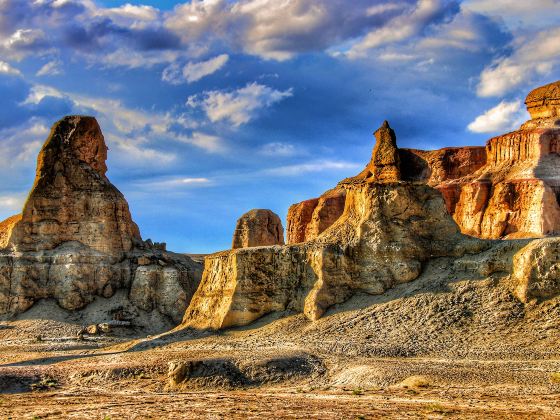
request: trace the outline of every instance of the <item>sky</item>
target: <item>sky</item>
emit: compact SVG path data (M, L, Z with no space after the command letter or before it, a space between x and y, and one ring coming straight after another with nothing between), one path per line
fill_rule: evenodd
M0 220L20 211L34 177L36 156L53 123L67 114L85 114L97 117L109 147L108 177L124 193L144 239L167 243L174 252L207 253L229 248L237 218L252 208L270 208L285 221L289 205L319 195L343 178L357 174L369 160L374 141L371 133L387 119L395 130L399 147L435 149L447 146L482 145L493 136L515 129L529 117L522 102L531 88L560 79L560 0L277 0L112 1L108 0L0 0Z

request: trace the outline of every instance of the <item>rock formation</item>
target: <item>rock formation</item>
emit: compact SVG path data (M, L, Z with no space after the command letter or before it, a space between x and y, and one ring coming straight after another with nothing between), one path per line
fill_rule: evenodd
M400 168L400 159L396 143L396 137L394 132L390 127L388 122L384 121L382 125L374 134L376 141L369 167L373 180L380 182L393 182L401 179Z
M0 314L12 314L24 311L40 298L55 298L61 307L71 310L82 308L99 296L110 298L119 289L129 290L129 299L140 308L149 311L155 309L179 322L199 281L201 273L200 266L188 257L167 252L142 241L138 228L132 220L125 197L110 182L106 176L107 147L97 121L93 117L68 116L55 124L38 157L36 178L21 215L13 216L0 224L0 263Z
M532 120L546 120L560 118L560 80L541 87L539 87L530 92L526 99L525 103L531 116Z
M359 176L365 178L371 177L380 182L400 176L403 180L427 183L441 192L449 212L465 234L487 239L538 237L560 233L560 96L560 81L533 90L527 97L526 104L532 119L522 125L519 130L490 139L485 147L446 148L433 151L410 149L396 149L393 131L385 125L375 133L379 150L374 150L375 157ZM315 215L313 224L323 226L323 230L315 229L308 233L311 217L319 199L302 202L291 207L288 214L288 243L298 243L313 239L336 220L331 213L323 220ZM344 200L341 196L338 204L342 205Z
M316 320L332 305L344 301L357 292L380 294L397 284L412 281L420 275L424 261L435 256L458 256L468 252L477 252L490 245L479 240L461 235L457 226L447 212L441 194L427 185L398 181L401 172L398 158L394 160L397 150L388 124L384 123L377 135L377 142L372 159L366 170L356 177L343 180L336 189L345 191L345 206L342 215L317 237L302 244L279 247L265 247L227 251L207 257L202 281L184 317L183 325L198 328L219 328L247 324L270 312L289 310L303 312L309 319Z
M279 216L270 210L266 209L253 209L243 215L238 219L234 233L232 247L234 249L260 246L277 245L284 245L284 230Z
M448 149L432 152L413 150L401 150L401 158L409 169L407 174L410 178L425 182L441 191L446 201L447 207L464 234L493 239L504 238L539 237L560 233L560 208L558 204L560 193L560 81L533 90L527 97L526 104L532 119L523 124L519 130L490 139L484 150L484 158L480 148L464 148L454 149L457 159L448 160Z
M318 198L307 200L293 205L288 209L287 224L287 243L292 244L299 243L316 238L318 236L335 222L343 214L346 197L346 190L343 188L336 188L328 191Z
M343 213L347 194L345 188L340 186L326 192L318 198L305 201L292 205L289 209L287 218L288 244L300 243L314 239L336 222ZM369 164L355 179L366 179L373 182L394 182L401 179L401 169L399 149L397 148L395 133L385 120L382 125L374 134L376 141Z
M141 241L138 228L131 218L127 203L123 196L106 178L106 166L107 150L102 133L95 118L78 116L65 118L54 125L48 138L39 154L35 182L23 209L21 220L14 225L8 243L15 251L29 251L50 250L65 242L75 240L98 251L110 254L114 254L131 250L135 242Z

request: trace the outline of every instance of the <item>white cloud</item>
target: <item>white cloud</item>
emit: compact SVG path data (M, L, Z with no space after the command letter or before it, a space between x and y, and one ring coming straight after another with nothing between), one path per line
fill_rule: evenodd
M534 35L529 35L521 39L516 39L514 52L509 56L498 60L481 73L480 81L477 87L477 94L483 97L500 96L525 83L529 82L536 76L548 75L560 66L560 27L544 30Z
M131 69L140 68L151 68L157 65L172 63L176 61L183 54L178 51L162 51L158 50L138 52L130 49L131 48L119 48L101 57L89 56L89 61L94 61L99 60L103 66L111 68L112 67L126 67Z
M502 101L496 106L488 110L483 114L479 116L472 122L468 126L468 130L477 133L488 133L508 131L519 125L523 120L526 113L522 105L521 101L516 101L510 102Z
M20 71L16 68L15 68L8 63L3 61L0 61L0 74L12 75L16 76L20 76L22 75Z
M49 132L49 128L42 122L36 119L31 119L23 125L0 130L0 154L4 161L4 167L13 168L20 166L26 166L30 163L34 162L41 147Z
M263 174L278 176L297 176L306 173L312 173L336 170L343 171L352 169L352 170L361 168L364 165L351 162L326 160L321 160L300 164L289 165L268 169L263 171Z
M214 73L223 67L228 61L230 57L226 54L222 54L220 55L205 61L199 62L188 62L182 69L175 63L165 68L162 74L162 80L175 85L181 84L185 81L189 83L195 82L205 77Z
M62 63L62 62L58 60L54 60L49 62L44 65L37 71L36 76L53 76L63 74Z
M414 8L398 16L390 22L370 32L361 40L352 46L347 53L347 57L354 58L363 57L367 55L368 51L386 45L406 40L417 35L433 22L437 22L439 17L444 15L450 3L445 0L419 0Z
M202 132L194 131L191 136L178 135L174 138L178 141L185 143L192 144L208 152L213 153L219 153L225 150L222 139L220 137L203 133Z
M196 63L189 62L183 69L183 75L187 81L187 82L191 83L199 80L206 76L212 74L222 68L226 64L230 57L226 54L223 54L208 60Z
M5 38L3 42L0 42L0 49L5 55L17 60L20 60L33 51L37 51L41 47L46 47L45 34L41 29L18 29L9 36Z
M5 195L0 195L0 208L3 213L7 211L12 212L19 212L23 207L25 200L26 195L22 193L17 194Z
M175 178L165 179L146 182L136 184L143 187L147 187L151 190L156 190L170 188L196 188L205 187L213 185L213 183L210 179L203 177L177 177Z
M159 10L151 6L143 5L133 5L128 3L117 8L101 9L96 10L96 14L110 17L120 23L125 24L130 23L148 22L156 20L159 16Z
M264 108L267 108L284 99L293 96L293 91L291 88L284 91L280 91L254 82L234 91L207 91L203 93L202 98L198 96L190 96L187 101L187 106L194 107L201 107L211 122L226 120L230 122L236 127L249 122Z
M529 1L511 0L467 0L462 4L466 9L479 13L490 15L503 19L511 26L538 24L542 25L552 22L557 16L560 5L560 0L533 0Z
M399 2L382 0L372 7L372 0L353 0L350 7L347 0L242 0L235 2L223 0L202 0L179 5L166 19L165 26L181 37L183 44L187 45L195 43L208 46L225 45L231 50L240 51L267 59L271 59L280 61L289 59L302 52L323 51L333 46L359 38L367 31L388 26L387 32L398 30L398 26L392 25L391 18L410 13L410 4L431 2L436 0L404 0ZM442 0L443 3L455 3L449 0Z
M24 100L23 104L38 104L44 97L49 96L59 98L63 98L65 95L57 89L50 86L44 85L33 85L31 88L27 98Z
M297 151L294 145L286 143L278 142L272 142L264 145L260 148L259 153L266 156L281 157L285 157L297 155Z

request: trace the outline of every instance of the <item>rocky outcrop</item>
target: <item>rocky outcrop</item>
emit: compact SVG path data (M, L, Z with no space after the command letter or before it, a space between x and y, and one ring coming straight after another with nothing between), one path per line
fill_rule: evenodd
M346 188L338 187L326 192L317 199L308 200L292 205L289 209L287 218L288 244L300 243L314 239L337 221L344 211L346 196ZM366 167L355 179L373 182L395 182L401 180L401 159L399 150L396 144L396 137L394 132L387 121L384 121L381 127L373 133L376 139L371 159Z
M141 241L138 228L131 218L127 203L123 196L109 181L106 176L107 147L97 121L93 118L75 116L64 118L54 125L48 138L39 154L35 182L23 209L21 220L13 226L8 245L16 251L29 251L50 250L65 242L74 240L103 253L115 254L132 250L135 242Z
M287 242L290 244L300 243L316 238L336 221L342 214L344 210L346 195L346 190L342 188L336 188L328 191L318 198L304 201L293 205L288 209L287 224L288 235Z
M156 310L179 322L201 278L201 266L185 256L171 253L142 240L137 226L132 220L125 197L110 182L106 176L107 147L97 121L91 117L71 116L63 119L55 124L39 155L35 181L21 214L0 223L0 275L0 314L8 315L25 311L39 299L54 298L64 309L73 310L82 308L99 296L111 298L119 288L128 290L130 301L146 311Z
M514 294L523 302L528 302L534 299L541 300L547 299L556 296L560 294L560 238L547 238L533 241L528 245L519 251L514 257L513 261L514 269L512 278L514 282Z
M404 179L423 182L435 187L442 193L448 210L465 234L492 239L508 238L539 237L560 233L560 147L560 81L533 90L525 100L532 119L521 126L519 130L490 139L484 148L461 148L426 151L407 149L400 151Z
M560 118L560 80L538 88L537 88L530 92L526 99L525 103L533 121L534 120L556 118Z
M0 223L0 249L8 246L9 241L11 234L14 225L20 221L22 217L21 214L17 214L6 219Z
M378 158L377 153L393 156L386 147L376 147L372 159L373 165L380 165L380 171L363 172L356 177L343 180L337 188L345 191L345 206L342 215L316 238L300 244L281 247L265 247L227 251L207 257L202 282L185 314L183 325L198 328L220 328L247 324L270 312L289 310L302 312L311 320L319 319L330 306L344 301L357 292L380 294L397 284L411 281L419 277L425 260L438 256L458 256L470 252L477 252L490 245L474 238L463 236L447 211L441 193L425 184L392 181L400 172L399 161ZM377 137L377 143L387 142L388 124L384 124L380 130L386 134Z
M234 249L260 246L277 245L284 245L284 230L279 216L270 210L266 209L253 209L243 215L238 219L234 233L232 247Z
M399 152L403 174L403 179L411 181L415 181L424 182L431 186L436 187L447 181L458 179L471 174L482 167L486 164L486 151L485 147L471 146L469 147L452 147L431 151L427 151L415 149L400 149Z

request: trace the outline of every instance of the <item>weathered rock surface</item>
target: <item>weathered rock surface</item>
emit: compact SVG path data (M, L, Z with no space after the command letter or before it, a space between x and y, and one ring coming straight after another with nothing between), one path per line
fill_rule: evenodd
M6 219L0 223L0 249L8 246L9 239L11 235L12 230L15 224L21 220L21 214L17 214Z
M288 244L300 243L317 238L320 234L337 221L344 211L346 196L346 189L340 186L326 192L318 198L304 201L293 205L289 208L287 219ZM353 179L364 180L371 182L395 182L401 180L401 161L400 152L396 144L396 137L394 132L387 121L384 121L381 127L373 133L376 139L371 159L365 169Z
M560 238L555 237L537 240L533 241L528 245L522 249L515 255L513 260L514 268L513 276L514 284L514 294L523 302L528 302L533 299L542 300L554 297L560 294Z
M376 141L370 164L368 168L371 172L371 177L378 182L394 182L401 179L400 166L400 159L396 142L396 137L388 122L384 121L382 125L374 134Z
M357 292L380 294L397 284L412 281L420 275L425 261L436 256L457 256L480 251L490 245L477 239L463 236L447 211L441 193L427 185L389 181L400 173L399 162L393 159L397 146L389 153L385 147L374 148L380 153L391 156L388 160L378 159L374 152L372 163L385 162L378 177L374 171L341 181L338 187L346 192L344 212L334 223L314 239L299 245L226 251L206 258L203 279L185 315L183 325L199 328L221 328L238 325L245 325L270 312L289 310L303 312L310 320L318 319L332 304L341 303ZM388 124L384 124L381 129L385 134L376 138L378 143L387 142Z
M288 234L287 243L292 244L299 243L314 239L334 223L343 214L346 197L346 190L343 188L336 188L326 192L318 198L304 201L293 205L289 208L287 218Z
M234 249L260 246L277 245L284 245L284 230L279 216L270 210L266 209L253 209L243 215L238 219L234 233L232 247Z
M131 218L127 203L123 196L106 178L106 166L107 150L102 133L96 120L90 117L73 116L64 118L54 125L48 138L39 154L35 182L23 209L21 220L14 225L8 243L15 251L35 251L52 249L65 242L74 240L102 252L114 254L131 250L135 241L141 241L138 228Z
M70 310L79 309L92 302L96 296L111 298L119 288L128 290L130 300L138 307L147 311L156 310L179 322L200 280L201 266L186 256L170 253L141 239L138 228L132 220L126 199L110 182L106 176L107 147L97 121L91 117L70 116L63 119L55 124L39 155L35 181L21 215L13 216L0 224L0 314L8 315L25 311L39 299L54 298L61 307Z
M444 149L437 151L401 150L400 154L403 168L403 179L425 182L441 191L445 199L447 208L464 233L478 237L494 239L505 238L539 237L560 233L560 208L558 204L560 196L560 106L559 81L534 90L528 95L526 103L532 119L521 126L519 130L490 139L484 149L471 148Z
M525 103L530 114L533 120L541 119L556 118L560 117L560 80L547 85L539 87L530 92L526 99Z

